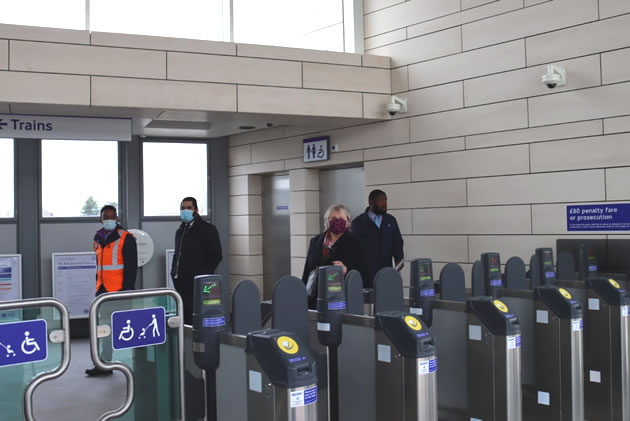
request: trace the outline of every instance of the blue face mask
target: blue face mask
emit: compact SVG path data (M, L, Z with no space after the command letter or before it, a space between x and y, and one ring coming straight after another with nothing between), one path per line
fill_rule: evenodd
M194 211L187 209L185 209L180 211L180 216L183 222L187 223L191 222L194 218Z
M115 220L104 220L103 222L103 226L105 230L110 231L114 230L117 226L117 221Z

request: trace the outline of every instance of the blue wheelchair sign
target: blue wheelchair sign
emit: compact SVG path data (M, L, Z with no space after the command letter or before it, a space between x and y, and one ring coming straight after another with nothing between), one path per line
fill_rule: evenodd
M7 366L31 363L46 360L48 355L47 350L48 341L47 336L47 321L39 319L37 320L25 321L0 324L0 367Z
M113 337L112 342L113 349L118 350L152 346L162 344L166 342L166 323L165 310L162 306L152 308L121 311L114 312L111 319L112 333Z

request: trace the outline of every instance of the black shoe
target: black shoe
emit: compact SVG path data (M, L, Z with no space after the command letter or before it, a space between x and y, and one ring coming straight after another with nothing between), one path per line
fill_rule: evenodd
M113 371L109 370L102 370L96 367L93 367L93 368L85 370L86 375L91 377L94 376L111 375Z

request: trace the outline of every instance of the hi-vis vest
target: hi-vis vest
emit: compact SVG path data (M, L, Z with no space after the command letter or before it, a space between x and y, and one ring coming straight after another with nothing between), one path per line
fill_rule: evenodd
M109 292L121 291L123 284L124 270L123 249L124 243L129 233L121 229L117 230L120 238L115 241L110 243L103 247L96 241L93 243L97 258L97 273L96 292L100 289L101 284L104 284L105 289Z

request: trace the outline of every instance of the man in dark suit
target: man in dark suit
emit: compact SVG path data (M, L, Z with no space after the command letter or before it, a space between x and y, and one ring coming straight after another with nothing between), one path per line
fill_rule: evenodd
M381 190L373 190L369 195L369 206L364 213L356 217L353 221L351 227L352 232L358 237L362 245L366 267L363 279L365 288L373 288L374 277L381 268L393 266L392 258L397 266L403 258L403 239L395 217L387 213L387 194Z

